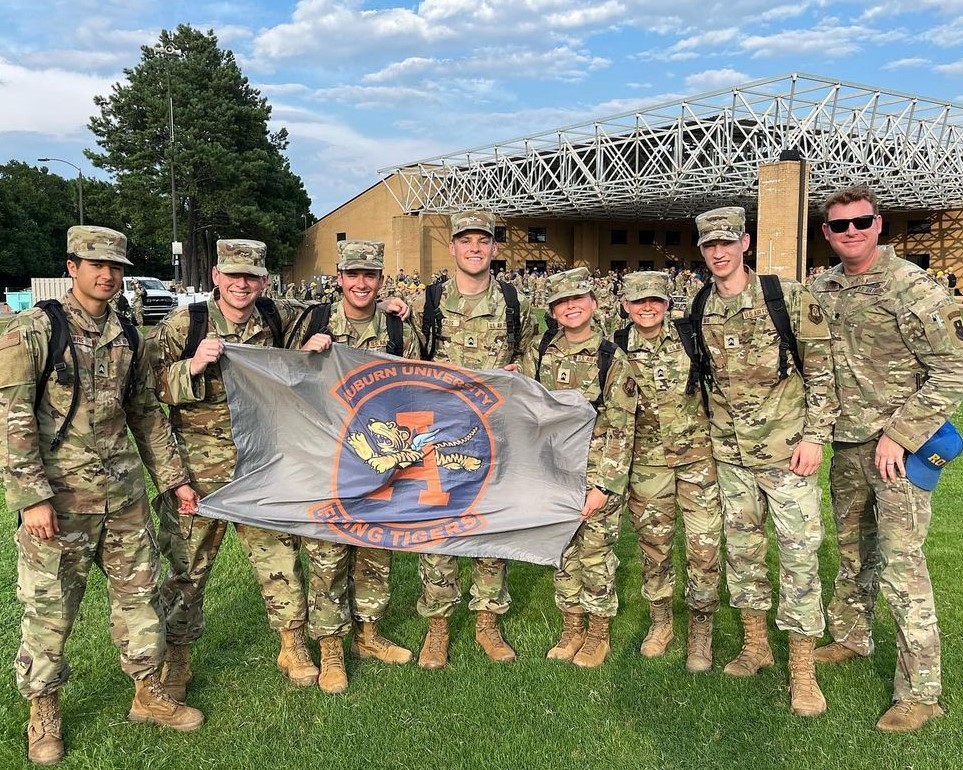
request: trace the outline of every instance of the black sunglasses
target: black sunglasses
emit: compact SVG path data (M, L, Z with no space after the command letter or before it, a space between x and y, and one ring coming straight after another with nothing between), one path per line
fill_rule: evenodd
M866 230L870 228L878 215L870 214L846 219L838 219L830 220L826 223L832 232L838 234L846 232L851 224L858 230Z

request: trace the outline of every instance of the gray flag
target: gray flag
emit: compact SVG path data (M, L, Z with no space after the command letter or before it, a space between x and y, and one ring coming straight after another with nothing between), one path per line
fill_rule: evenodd
M234 481L201 501L203 515L350 544L391 549L503 558L555 565L577 528L585 494L585 470L595 411L577 391L549 392L529 378L500 370L479 372L443 364L402 359L337 345L322 354L229 344L220 361L226 387L238 457Z

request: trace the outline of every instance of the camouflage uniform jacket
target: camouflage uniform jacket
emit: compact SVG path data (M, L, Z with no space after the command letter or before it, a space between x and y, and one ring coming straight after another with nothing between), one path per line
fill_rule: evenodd
M344 313L342 301L332 306L328 330L334 342L356 348L385 353L389 341L388 330L384 311L377 308L370 322L359 337L355 336L355 328ZM420 357L419 338L410 321L403 323L403 338L404 344L403 357L416 359Z
M674 324L667 321L656 339L644 339L633 324L629 331L627 356L638 390L638 403L636 411L634 462L648 466L678 467L711 457L709 424L700 393L689 395L685 394L691 363Z
M619 349L615 350L606 379L604 397L599 408L590 445L587 467L587 485L601 487L613 494L623 495L627 488L632 460L636 407L636 387L626 355ZM601 333L594 329L592 336L586 341L569 345L560 331L546 349L539 370L535 371L538 359L538 341L531 343L519 367L524 375L538 379L546 388L553 390L577 389L592 403L601 395L598 377L598 352L602 338Z
M822 444L830 440L839 409L835 388L828 327L818 305L804 286L794 281L781 281L790 320L804 364L804 375L796 371L790 355L787 379L779 380L779 336L768 313L759 278L748 268L749 282L743 292L727 301L720 297L714 285L706 303L702 328L709 354L713 384L710 393L710 432L715 460L745 467L779 464L789 459L800 440Z
M232 480L236 462L236 449L233 438L225 388L219 364L210 364L202 375L193 378L190 373L190 360L179 360L187 342L190 323L188 306L180 306L167 315L150 333L151 359L158 385L158 398L171 406L170 416L179 448L193 479L206 483L218 483ZM225 319L213 295L208 300L208 331L226 342L268 347L274 345L271 329L257 309L243 326L238 326ZM282 330L286 333L304 309L304 304L279 299L276 304L281 320Z
M959 305L921 268L896 256L892 246L881 246L871 268L862 274L847 276L840 265L817 276L811 290L822 308L832 333L832 349L836 370L836 387L840 403L847 407L835 425L834 437L836 441L862 443L884 433L913 453L954 413L963 399L963 327Z
M469 313L466 309L466 301L460 296L453 277L445 283L438 306L443 314L441 336L438 341L434 360L453 364L471 369L495 369L519 360L531 344L534 328L530 302L519 294L521 333L514 351L510 349L507 342L506 305L502 291L495 281L491 281L487 294L481 298ZM421 329L424 312L425 296L423 291L412 304L412 320L416 329Z
M60 513L104 515L105 510L122 510L145 495L142 458L161 492L187 482L187 475L178 455L168 422L155 395L155 382L144 343L139 348L135 380L129 401L122 403L133 354L114 311L110 310L102 333L69 291L61 299L77 355L76 371L69 350L64 355L69 381L62 386L52 375L38 410L34 411L37 381L44 368L50 344L51 324L44 312L36 308L19 313L0 340L0 414L6 503L9 510L20 510L46 500ZM49 448L68 411L77 377L80 385L79 405L63 443L53 452ZM128 439L128 426L134 437L141 456Z

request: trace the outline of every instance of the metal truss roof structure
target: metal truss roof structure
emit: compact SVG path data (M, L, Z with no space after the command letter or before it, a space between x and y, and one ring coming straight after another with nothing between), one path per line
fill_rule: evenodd
M779 160L783 153L795 151L810 165L810 200L816 203L848 184L866 183L874 187L884 211L945 209L963 206L963 105L802 74L791 74L662 104L488 146L461 151L378 171L405 213L451 211L483 207L505 217L533 217L648 220L684 218L717 205L741 205L754 212L757 203L759 166Z

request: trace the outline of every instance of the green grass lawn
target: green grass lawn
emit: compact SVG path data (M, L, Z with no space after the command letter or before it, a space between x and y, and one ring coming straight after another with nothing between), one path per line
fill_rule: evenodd
M612 628L613 655L601 669L587 671L543 658L559 632L561 619L552 601L551 569L513 563L509 577L515 605L502 626L520 654L517 663L491 664L473 641L472 616L463 609L454 620L450 667L437 673L347 658L351 689L341 697L289 686L274 666L279 641L269 629L253 575L232 533L224 545L208 593L206 634L194 649L195 680L189 691L189 702L205 711L208 723L197 733L179 734L125 721L133 689L109 640L104 578L95 569L68 651L74 675L62 694L67 752L63 768L154 768L196 770L207 768L525 768L552 770L567 768L697 769L702 768L835 768L877 770L963 767L963 723L957 707L963 685L963 602L959 590L963 461L948 467L934 500L935 516L927 547L942 628L945 716L915 735L885 735L874 730L875 719L889 706L895 660L894 630L890 615L881 605L875 629L876 655L838 668L821 668L819 677L830 709L815 720L793 717L789 711L785 635L771 629L777 666L746 680L722 676L721 665L738 651L741 640L735 612L724 608L716 620L716 665L709 675L688 675L684 670L684 647L678 640L664 659L646 661L637 652L648 621L639 598L639 557L626 519L620 546L619 594L622 606ZM11 664L19 641L13 515L4 516L0 541L0 658L4 662L0 701L0 769L24 767L27 705L16 692ZM416 650L426 627L413 610L419 590L416 556L403 554L396 557L392 606L382 630ZM821 554L824 599L828 601L835 569L832 525L826 496L827 538ZM676 632L684 637L685 618L680 585L676 600Z

